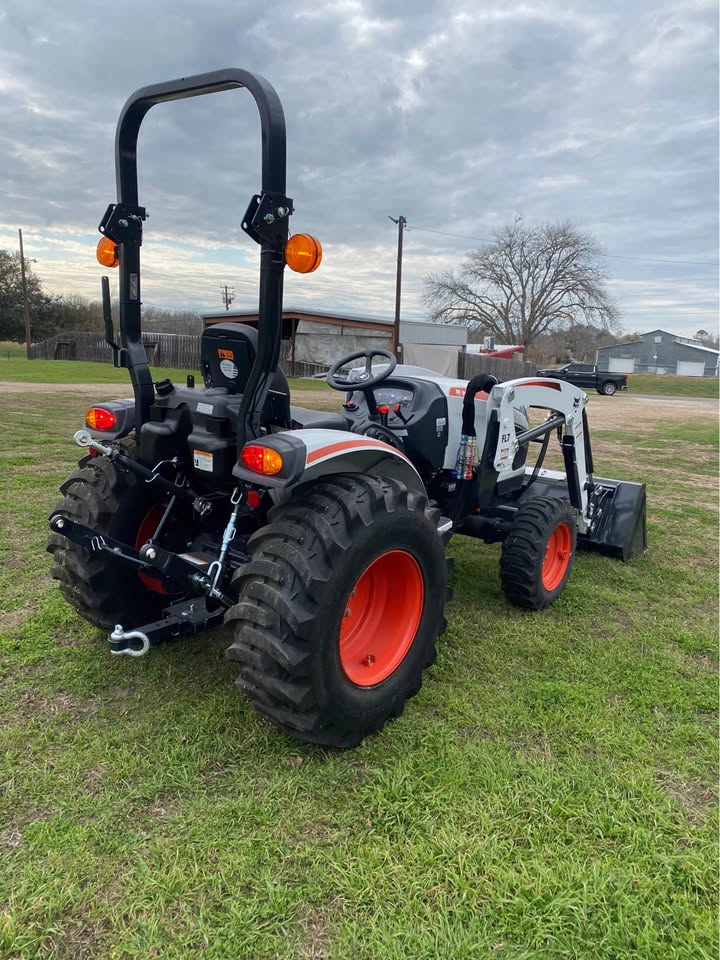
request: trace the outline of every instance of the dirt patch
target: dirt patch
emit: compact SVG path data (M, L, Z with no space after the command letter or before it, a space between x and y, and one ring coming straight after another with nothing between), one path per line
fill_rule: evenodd
M90 394L115 397L119 394L127 396L132 394L129 384L71 384L65 383L55 384L28 382L0 381L0 394L22 394L33 393L48 394L55 393L85 395Z
M32 612L30 608L26 607L21 607L17 609L0 613L0 631L10 633L19 628L31 616Z
M35 718L63 714L77 715L91 713L97 709L97 701L93 699L83 701L67 693L60 692L50 696L46 696L35 690L25 690L19 697L16 705L17 715L24 718Z
M696 822L704 817L713 801L712 791L704 785L696 782L683 782L672 779L662 780L662 785L673 801L684 809L690 820Z
M50 810L44 809L36 809L28 812L24 814L15 816L12 823L0 830L0 850L13 850L17 849L22 845L23 829L35 823L41 822L48 819L52 814Z
M317 916L308 919L303 923L304 933L304 941L301 947L300 957L310 960L326 960L329 956L330 925L324 917Z
M675 650L674 655L679 665L692 672L699 671L705 673L717 674L719 665L717 660L706 654L700 653L687 653L681 650Z
M11 850L19 848L22 842L22 834L20 829L15 823L0 831L0 849Z
M108 929L105 921L99 921L81 922L74 919L61 931L54 934L42 943L43 955L52 957L56 960L96 960L101 951L101 943L107 935Z
M675 420L679 422L695 419L718 421L718 404L715 400L702 398L690 400L648 399L622 395L611 398L591 397L586 409L590 426L591 437L593 430L613 430L626 431L630 429L640 434L657 430L658 422L665 420ZM546 417L546 412L541 410L532 410L530 416L532 424L542 422Z

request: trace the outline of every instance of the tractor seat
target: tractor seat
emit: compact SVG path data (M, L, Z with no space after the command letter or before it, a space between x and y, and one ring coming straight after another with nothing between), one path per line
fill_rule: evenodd
M292 429L301 429L305 428L322 429L349 430L350 426L346 418L340 414L318 411L298 406L290 405L290 412Z

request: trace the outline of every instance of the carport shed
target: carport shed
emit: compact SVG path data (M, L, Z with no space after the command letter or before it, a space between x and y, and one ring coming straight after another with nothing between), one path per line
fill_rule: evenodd
M283 360L288 374L311 372L308 367L326 368L341 357L372 347L391 350L393 319L389 316L365 315L289 307L284 309L282 319ZM399 338L403 361L457 375L457 355L467 342L467 329L459 326L422 321L401 320ZM234 322L257 326L258 316L257 311L230 310L202 313L204 327L217 323Z

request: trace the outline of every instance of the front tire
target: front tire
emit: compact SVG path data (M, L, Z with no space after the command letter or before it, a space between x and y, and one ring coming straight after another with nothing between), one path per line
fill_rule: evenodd
M564 589L569 578L576 550L576 527L574 510L568 501L546 497L532 497L520 505L508 535L502 545L500 572L502 588L510 602L525 609L540 610L552 603Z
M435 640L445 627L443 614L447 593L447 563L437 527L438 511L428 509L426 497L409 492L401 483L356 475L338 475L308 484L294 491L291 501L272 509L268 524L247 541L251 561L236 572L233 581L239 600L225 618L234 626L235 638L226 655L241 666L237 683L258 710L297 738L331 747L352 748L402 712L405 702L421 688L423 670L435 660Z

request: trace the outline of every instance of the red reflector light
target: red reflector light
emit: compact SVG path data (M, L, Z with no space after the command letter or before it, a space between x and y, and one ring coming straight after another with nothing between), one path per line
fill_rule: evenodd
M115 415L110 411L101 407L91 407L86 414L86 425L91 429L105 431L113 429L117 422Z
M260 504L261 498L259 492L254 490L250 490L247 494L246 500L249 507L253 509L257 509Z
M244 447L241 453L241 460L246 467L254 472L272 475L278 473L282 469L283 463L281 455L271 448L264 447L259 445L252 444Z

